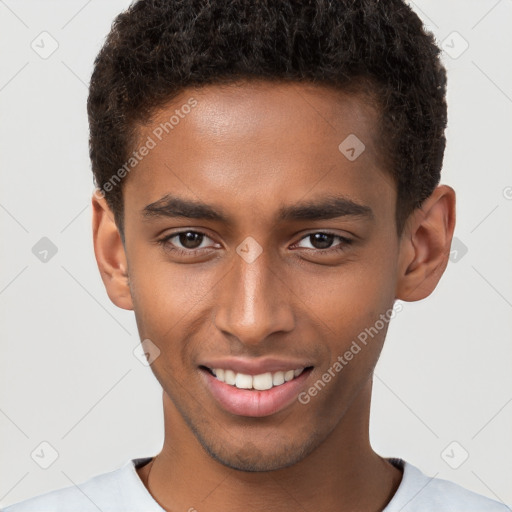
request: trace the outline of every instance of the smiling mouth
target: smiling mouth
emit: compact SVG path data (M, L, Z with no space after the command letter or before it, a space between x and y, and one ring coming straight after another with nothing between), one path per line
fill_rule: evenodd
M309 372L313 367L311 366L293 369L285 371L267 372L256 375L252 375L236 372L230 369L218 368L211 368L201 365L200 368L208 372L219 381L236 388L248 390L263 391L278 387L286 383L295 379L305 372Z

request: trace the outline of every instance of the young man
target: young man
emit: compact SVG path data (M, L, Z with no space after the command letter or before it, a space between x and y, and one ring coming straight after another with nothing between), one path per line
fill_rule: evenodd
M88 104L91 134L90 151L97 190L92 199L95 255L108 295L117 306L134 311L144 351L163 390L165 437L163 448L155 457L130 460L118 470L94 477L80 486L54 491L7 508L7 512L44 511L263 511L382 512L505 511L507 507L444 480L431 479L405 460L379 457L369 443L369 415L373 373L392 317L402 301L419 301L432 293L446 268L455 221L455 192L439 182L445 144L446 80L436 44L411 9L400 0L276 1L139 0L118 17L95 63Z

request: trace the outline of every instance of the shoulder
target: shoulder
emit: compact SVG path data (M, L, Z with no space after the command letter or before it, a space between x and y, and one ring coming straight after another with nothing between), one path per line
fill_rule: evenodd
M86 498L76 487L67 487L45 493L14 504L2 509L2 512L60 512L66 507L72 506L72 510L80 509L84 512L92 511L91 504L86 502Z
M110 487L113 492L118 483L118 478L119 470L112 472L98 475L77 486L72 485L67 487L51 491L25 500L7 507L2 512L59 512L64 511L98 512L98 508L102 509L105 501L109 497L105 490Z
M453 482L443 479L427 476L416 467L405 461L394 459L400 461L403 472L403 477L398 489L393 498L383 512L430 512L434 510L440 512L510 512L512 511L504 504L471 491Z
M98 512L98 510L113 512L126 512L132 505L134 510L141 505L146 505L149 500L149 496L142 483L135 475L134 460L130 460L121 467L109 472L97 475L80 484L70 486L45 493L14 504L2 509L2 512Z

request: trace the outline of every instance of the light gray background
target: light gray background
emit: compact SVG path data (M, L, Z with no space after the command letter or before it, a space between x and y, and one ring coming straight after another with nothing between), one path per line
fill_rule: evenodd
M0 196L1 254L0 267L1 375L0 414L0 507L43 492L81 482L94 475L117 468L128 459L157 454L163 441L161 390L151 371L132 354L139 341L133 314L116 308L108 299L97 270L92 248L90 195L93 189L87 145L86 96L93 61L116 14L128 6L129 0L0 0L0 158L1 180ZM487 496L512 504L512 371L512 241L511 232L512 200L511 144L512 138L512 0L419 0L412 5L446 50L443 57L449 73L447 146L442 182L455 188L458 199L455 254L434 294L420 303L403 303L405 309L393 320L375 378L371 431L372 446L383 456L401 456L432 476L449 479ZM46 30L60 46L45 60L30 46ZM44 264L31 251L42 237L48 237L59 251ZM58 459L46 470L38 465L52 455L45 441L57 451ZM470 457L457 469L451 468L462 461L466 450ZM459 57L465 41L470 45ZM45 39L46 51L52 42Z

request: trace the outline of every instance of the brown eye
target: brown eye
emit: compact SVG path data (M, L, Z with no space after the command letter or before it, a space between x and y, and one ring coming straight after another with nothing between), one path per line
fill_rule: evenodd
M202 243L206 240L211 240L207 235L201 232L186 230L187 231L176 232L169 234L157 242L163 246L166 251L174 252L180 255L193 255L197 252L201 251L204 249L208 249L209 246Z
M347 245L351 244L352 240L342 236L331 233L323 232L315 232L317 233L312 233L303 238L299 243L305 241L309 241L310 246L299 245L299 247L302 247L314 249L321 251L326 252L331 249L336 250L341 250ZM334 240L339 238L340 242L333 245Z
M198 248L201 244L204 237L204 235L200 233L191 231L186 231L188 232L183 232L176 235L180 243L184 248L193 250Z
M334 235L323 233L316 233L309 236L313 246L317 249L326 249L330 247L335 237Z

